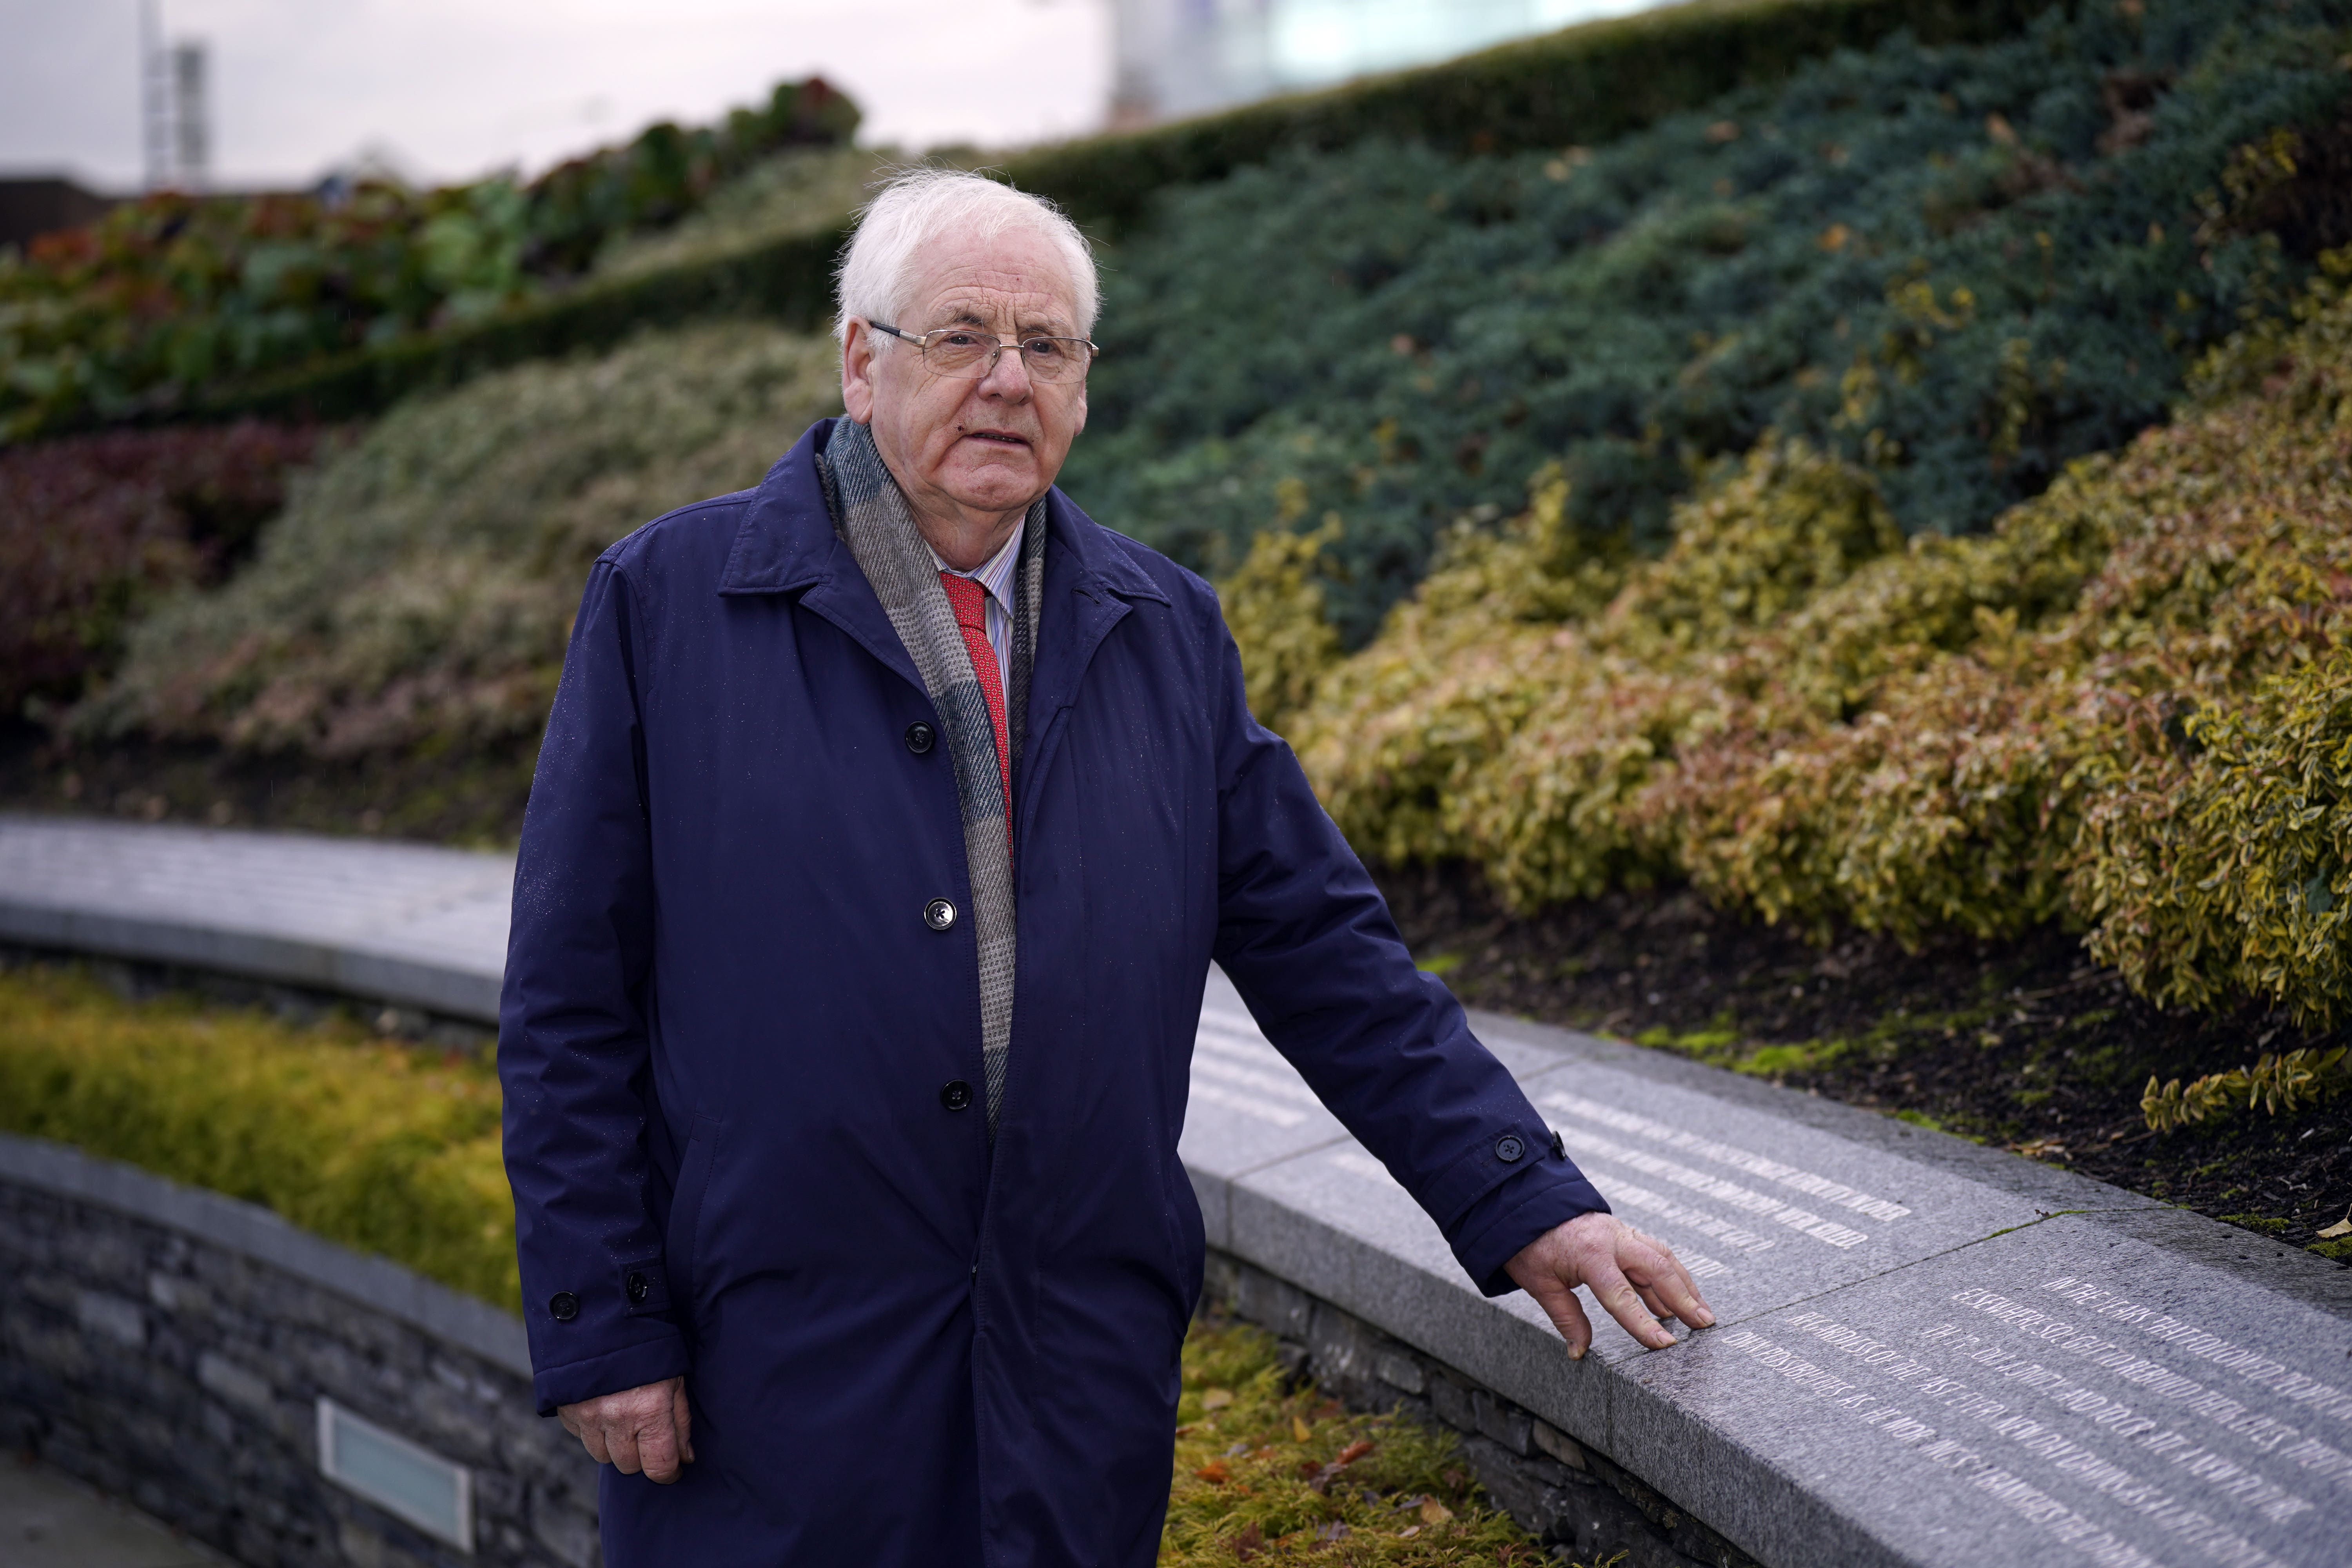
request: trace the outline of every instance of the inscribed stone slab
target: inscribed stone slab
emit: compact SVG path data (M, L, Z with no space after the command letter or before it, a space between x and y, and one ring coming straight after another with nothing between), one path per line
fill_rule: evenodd
M1346 1136L1343 1127L1321 1104L1299 1075L1265 1038L1228 979L1213 966L1208 978L1191 1068L1190 1102L1178 1149L1201 1202L1210 1246L1228 1247L1230 1229L1228 1184L1235 1176Z
M1810 1300L1781 1305L1624 1368L1629 1382L1703 1423L1720 1441L1758 1454L1797 1486L1863 1523L1903 1560L1927 1564L2082 1562L2112 1568L2343 1563L2348 1555L2340 1520L2352 1497L2352 1321L2141 1240L2103 1215L2058 1215ZM1624 1401L1606 1445L1631 1465L1659 1458L1632 1414L1650 1402ZM1710 1497L1704 1468L1691 1471L1685 1503L1726 1529L1744 1507L1738 1496Z

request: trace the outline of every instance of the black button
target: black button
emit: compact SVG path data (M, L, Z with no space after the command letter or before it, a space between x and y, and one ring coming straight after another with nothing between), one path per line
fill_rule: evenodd
M577 1317L580 1305L578 1299L573 1293L565 1291L555 1294L549 1301L549 1312L557 1321L569 1322Z
M626 1279L626 1289L629 1300L634 1303L641 1303L650 1292L650 1282L643 1273L632 1272Z
M1525 1152L1525 1145L1517 1135L1507 1133L1496 1139L1494 1148L1497 1159L1506 1163L1515 1163L1522 1157Z
M964 1080L950 1080L940 1091L940 1103L949 1111L960 1111L968 1108L973 1100L970 1085Z
M924 922L934 931L946 931L954 925L957 916L956 906L947 899L936 899L924 905L923 915Z
M909 725L904 732L904 742L910 752L919 755L928 753L935 744L936 733L932 726L926 722L918 721Z
M1566 1158L1562 1135L1558 1130L1554 1130L1550 1142L1550 1151L1556 1158Z

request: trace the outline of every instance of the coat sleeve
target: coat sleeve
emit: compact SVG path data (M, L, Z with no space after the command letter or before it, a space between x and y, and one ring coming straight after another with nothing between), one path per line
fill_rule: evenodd
M1572 1163L1556 1151L1550 1131L1507 1070L1470 1031L1464 1011L1439 980L1417 970L1374 883L1313 794L1290 748L1248 713L1237 649L1218 626L1223 647L1216 700L1220 904L1215 955L1274 1045L1297 1067L1318 1097L1436 1222L1468 1275L1489 1296L1516 1289L1503 1267L1528 1242L1574 1215L1609 1207Z
M657 1273L661 1237L648 1193L650 1043L646 1016L654 911L637 656L644 634L625 576L607 559L591 573L537 766L519 853L497 1058L504 1094L504 1154L515 1202L523 1306L541 1411L685 1373L688 1351L678 1327L663 1314L667 1290L630 1289L632 1273Z

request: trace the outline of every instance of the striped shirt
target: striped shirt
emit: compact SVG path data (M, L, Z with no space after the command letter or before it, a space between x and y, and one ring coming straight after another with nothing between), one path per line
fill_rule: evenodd
M984 632L997 659L999 686L1009 710L1011 694L1005 683L1009 678L1013 635L1013 605L1026 518L1017 522L1009 539L994 556L971 572L957 572L931 551L935 568L978 581L985 592Z

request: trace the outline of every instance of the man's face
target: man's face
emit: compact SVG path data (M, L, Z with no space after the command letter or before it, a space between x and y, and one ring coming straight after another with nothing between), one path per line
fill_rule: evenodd
M844 356L844 402L851 417L870 425L878 450L919 514L941 518L1019 513L1050 488L1087 416L1085 381L1034 383L1018 353L1008 347L983 380L932 375L917 346L877 333L853 318ZM983 241L954 237L934 241L916 257L904 317L889 323L913 335L959 326L1003 339L1020 334L1080 336L1065 257L1043 237L1017 228Z

